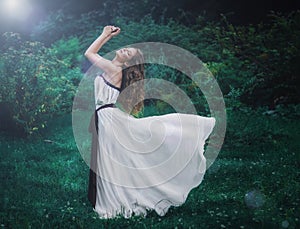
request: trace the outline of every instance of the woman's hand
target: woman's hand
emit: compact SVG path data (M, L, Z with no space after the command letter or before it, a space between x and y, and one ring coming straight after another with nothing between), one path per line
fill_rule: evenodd
M115 36L119 34L121 30L119 27L112 26L108 25L110 26L105 26L102 33L103 35L104 33L105 37L111 37Z

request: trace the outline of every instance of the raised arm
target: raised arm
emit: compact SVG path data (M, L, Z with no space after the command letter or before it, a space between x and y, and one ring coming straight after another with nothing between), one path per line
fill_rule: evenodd
M98 52L103 45L114 36L120 33L120 29L119 27L111 26L105 26L101 35L91 44L87 50L86 49L85 55L91 63L97 66L103 70L105 72L110 75L116 72L117 70L115 65L109 60L104 58L98 54Z

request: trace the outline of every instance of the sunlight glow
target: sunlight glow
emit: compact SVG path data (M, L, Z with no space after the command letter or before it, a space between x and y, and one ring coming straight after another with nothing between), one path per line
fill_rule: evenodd
M3 0L2 3L1 9L8 19L11 19L24 20L28 17L31 12L32 7L30 5L28 1L29 0Z
M5 5L7 10L12 11L16 10L18 6L19 1L17 0L6 0Z

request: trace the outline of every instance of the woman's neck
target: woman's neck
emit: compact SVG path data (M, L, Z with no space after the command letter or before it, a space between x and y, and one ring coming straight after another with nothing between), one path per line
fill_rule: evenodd
M113 64L118 67L121 67L125 64L123 62L119 61L117 57L115 57L112 61Z

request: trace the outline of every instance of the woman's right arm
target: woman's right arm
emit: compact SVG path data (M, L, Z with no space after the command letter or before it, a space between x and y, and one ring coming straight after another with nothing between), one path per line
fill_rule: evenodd
M111 74L117 71L116 66L112 64L113 63L109 60L104 58L98 54L98 52L103 45L110 39L114 36L120 33L120 29L119 27L109 26L105 26L101 35L91 44L87 50L86 49L85 55L90 62L95 65L102 69L102 70L108 74Z

